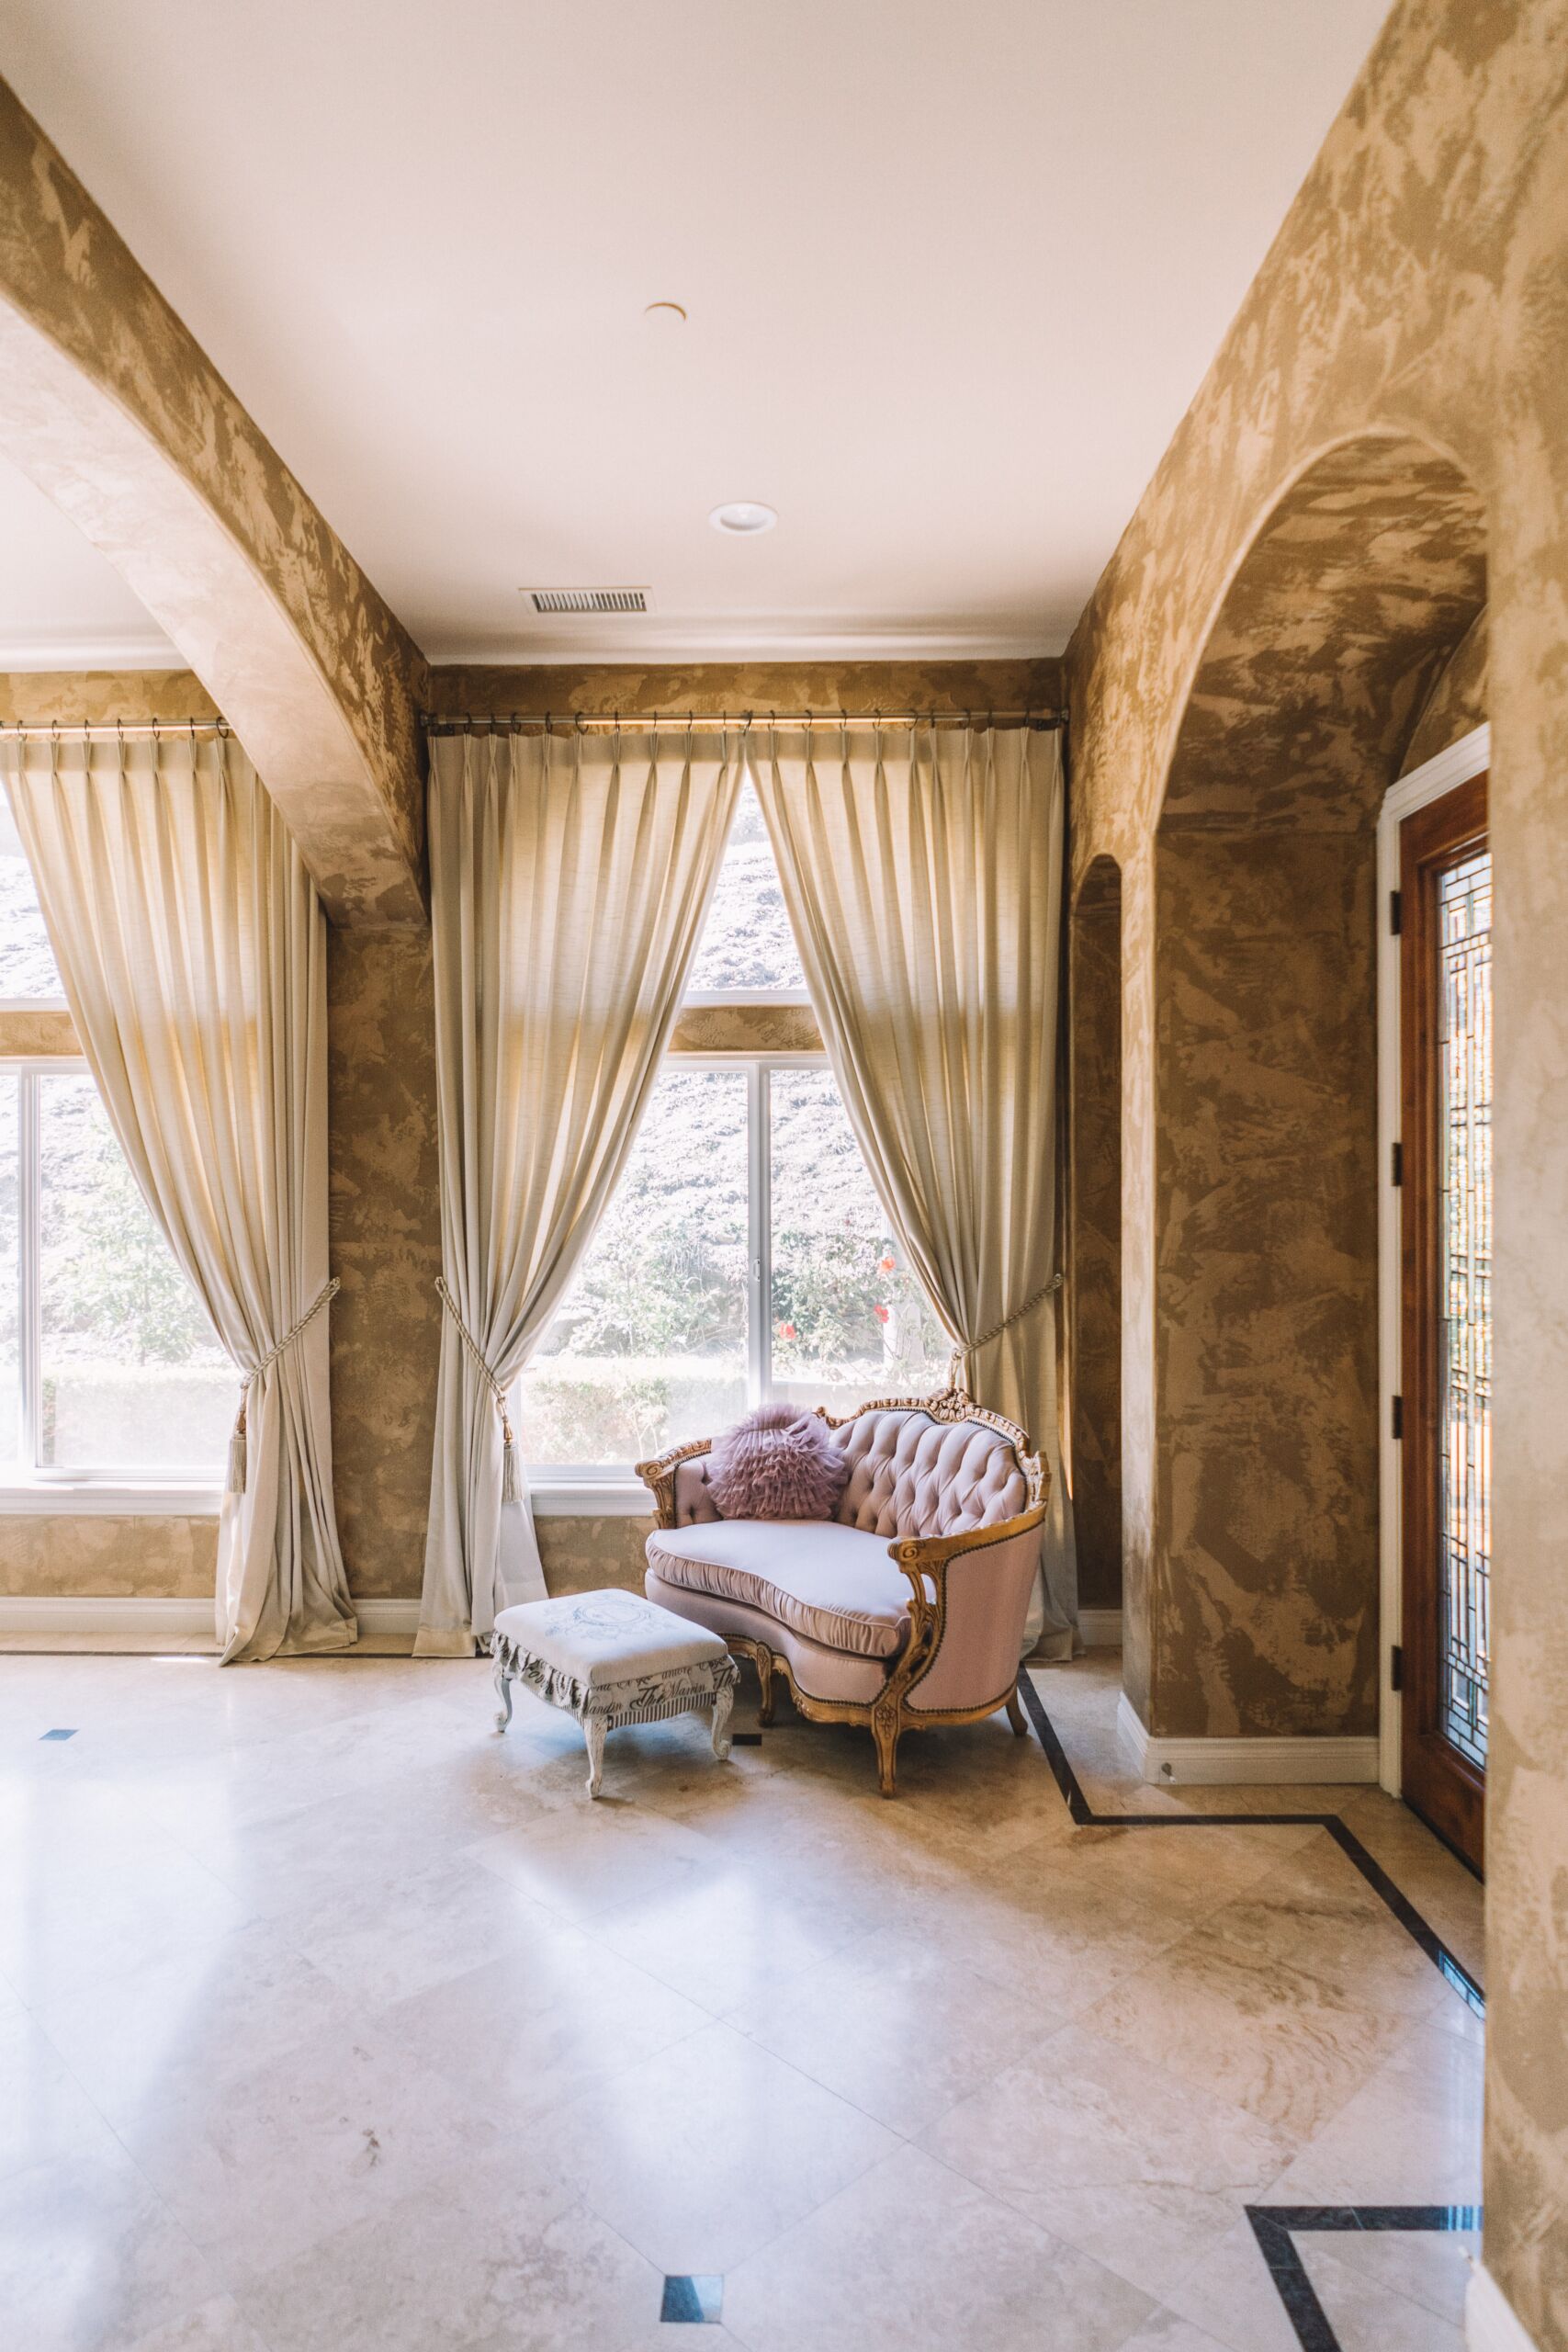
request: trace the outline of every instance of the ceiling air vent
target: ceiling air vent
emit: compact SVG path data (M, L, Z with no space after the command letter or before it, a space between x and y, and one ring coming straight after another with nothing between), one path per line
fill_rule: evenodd
M523 593L535 613L542 615L632 615L648 613L651 607L650 591L641 587L588 588L584 587L525 589Z

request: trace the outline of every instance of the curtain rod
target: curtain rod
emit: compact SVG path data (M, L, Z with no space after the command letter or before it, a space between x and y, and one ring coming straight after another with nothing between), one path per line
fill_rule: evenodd
M15 720L0 722L0 736L51 738L154 738L165 735L184 737L199 732L229 735L231 731L229 722L221 717L144 721L62 722Z
M702 730L769 728L835 728L880 724L890 727L1014 724L1045 731L1066 728L1068 715L1063 710L987 710L983 715L966 711L888 711L781 713L770 710L701 714L669 712L650 714L593 713L421 714L422 724L428 733L439 735L480 730L515 732L532 729L619 729L631 733L670 729Z

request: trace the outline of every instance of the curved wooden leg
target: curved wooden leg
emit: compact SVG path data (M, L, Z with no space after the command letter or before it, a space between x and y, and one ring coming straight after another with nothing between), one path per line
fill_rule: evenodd
M758 1718L759 1726L765 1729L773 1725L774 1716L773 1665L771 1653L765 1648L759 1645L754 1655L760 1683L760 1698Z
M1023 1737L1028 1736L1028 1724L1019 1691L1016 1686L1010 1693L1007 1702L1007 1718L1016 1736Z
M872 1715L872 1728L876 1749L880 1794L890 1798L897 1794L896 1762L900 1726L899 1709L896 1702L891 1707L875 1706Z

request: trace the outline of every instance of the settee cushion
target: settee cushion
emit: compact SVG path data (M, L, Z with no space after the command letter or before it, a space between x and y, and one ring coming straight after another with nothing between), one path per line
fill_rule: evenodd
M755 1607L827 1649L865 1657L892 1658L908 1640L910 1589L905 1575L891 1560L884 1539L834 1521L715 1521L655 1531L647 1541L647 1560L664 1585Z

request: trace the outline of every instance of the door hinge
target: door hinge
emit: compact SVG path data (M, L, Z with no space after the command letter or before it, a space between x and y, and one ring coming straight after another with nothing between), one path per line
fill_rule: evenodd
M1392 1154L1391 1182L1393 1187L1403 1187L1403 1149L1401 1141L1394 1141L1392 1146Z
M1403 1690L1404 1661L1403 1646L1398 1645L1390 1646L1390 1690L1397 1693Z
M1389 916L1390 931L1393 935L1400 935L1402 928L1402 892L1395 888L1389 893Z
M1395 1394L1392 1399L1392 1435L1396 1440L1403 1440L1403 1396Z

